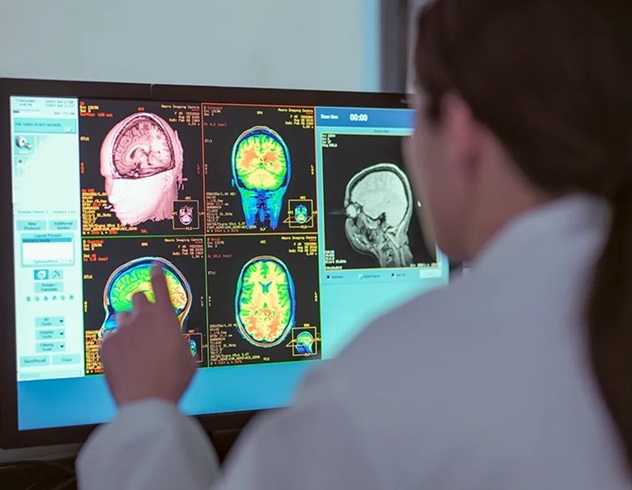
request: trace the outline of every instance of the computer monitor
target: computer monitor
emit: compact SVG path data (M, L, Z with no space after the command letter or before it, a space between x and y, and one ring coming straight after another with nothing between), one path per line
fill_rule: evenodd
M415 213L420 204L403 164L402 139L412 134L413 114L400 94L352 93L2 79L0 83L0 207L3 242L1 310L5 319L0 338L2 446L9 447L80 441L98 424L110 420L116 410L102 373L99 346L105 334L116 327L115 313L131 308L130 298L137 291L148 291L149 265L158 260L164 268L181 328L199 368L180 405L185 413L198 416L208 429L236 427L254 412L286 406L305 372L338 354L372 319L425 290L446 285L450 273L447 260L435 246L427 247Z

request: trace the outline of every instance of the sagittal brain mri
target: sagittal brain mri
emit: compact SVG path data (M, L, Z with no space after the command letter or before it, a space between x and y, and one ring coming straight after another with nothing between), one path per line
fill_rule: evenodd
M314 355L314 347L315 341L314 337L310 332L304 331L299 334L296 339L295 346L296 353L300 355Z
M132 226L148 221L162 221L172 218L173 203L178 197L178 192L182 186L183 149L178 135L164 119L152 113L140 112L128 116L113 127L106 136L101 148L101 173L105 180L105 188L112 211L122 224Z
M237 329L244 339L253 345L266 348L277 346L283 341L294 326L295 320L296 298L293 279L285 263L279 259L271 256L260 256L252 259L244 265L239 276L236 290L235 307Z
M256 126L242 133L237 139L233 147L231 162L232 167L233 183L238 189L240 194L246 225L252 229L258 224L263 226L268 224L272 230L277 228L283 205L283 201L291 176L291 163L289 151L283 139L278 133L266 126Z
M413 214L414 206L412 190L406 174L397 166L391 163L378 163L362 170L353 176L346 186L344 205L346 218L345 227L346 236L350 244L357 252L375 257L381 267L410 267L413 263L413 255L409 244L408 231Z
M162 267L165 274L173 306L177 315L181 328L183 328L190 310L192 301L192 292L186 279L174 265L166 259L158 257L142 257L125 263L112 272L105 285L103 299L105 318L97 336L102 339L107 333L116 330L116 314L121 312L130 311L133 307L132 297L137 293L144 293L150 302L154 302L155 298L151 283L151 270L154 263L159 263Z
M192 357L194 357L196 356L198 351L197 344L194 339L189 339L189 346Z

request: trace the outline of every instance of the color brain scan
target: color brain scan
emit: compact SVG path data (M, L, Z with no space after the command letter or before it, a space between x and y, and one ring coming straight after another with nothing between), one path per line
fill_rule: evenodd
M130 261L116 269L110 276L106 283L103 299L105 314L105 318L98 335L101 340L107 333L116 329L116 313L132 310L133 306L132 299L135 294L140 292L144 293L151 302L156 301L151 284L151 269L153 264L157 262L161 265L165 274L170 292L172 302L180 323L181 328L184 325L191 307L192 295L189 284L179 270L170 262L162 258L154 257L144 257Z
M311 355L315 353L313 348L315 340L313 336L310 332L304 331L299 334L296 339L295 347L297 354L302 355Z
M300 205L297 205L294 211L294 217L296 222L300 224L303 224L307 222L309 218L308 210L306 206L302 204L298 204Z
M292 277L287 267L280 259L270 256L260 256L252 259L244 265L239 276L237 287L235 304L237 328L241 335L250 343L259 347L272 347L281 343L292 329L295 321L295 291Z
M241 197L247 227L254 227L257 222L264 225L267 221L272 229L276 230L281 212L283 200L290 180L291 166L289 151L284 141L278 133L265 126L256 126L242 133L236 141L233 147L231 162L234 185L238 187Z

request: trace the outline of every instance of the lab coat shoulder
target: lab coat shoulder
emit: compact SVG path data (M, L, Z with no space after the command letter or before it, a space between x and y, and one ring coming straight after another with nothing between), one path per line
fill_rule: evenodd
M370 435L366 451L376 472L394 488L408 488L412 487L441 488L454 484L470 472L473 480L482 476L474 470L481 467L496 468L508 467L522 456L525 446L516 445L509 435L515 422L506 393L513 391L515 380L499 366L511 367L506 358L519 355L520 347L511 339L496 335L500 328L502 312L485 307L488 292L479 280L467 277L454 282L451 287L422 295L375 321L326 370L331 383L342 393L347 411L354 414L356 425L361 432ZM459 459L458 472L450 466ZM480 451L483 440L489 450Z
M481 477L475 470L481 467L501 467L515 459L516 449L508 438L498 436L513 420L494 417L495 399L477 400L476 391L492 384L485 376L499 369L480 366L480 358L471 356L472 345L478 338L467 319L485 312L462 303L456 309L453 302L465 295L476 303L478 287L470 281L459 281L450 288L425 294L373 322L338 358L312 371L303 382L293 405L274 414L262 416L247 429L234 449L219 487L223 490L242 488L380 488L443 488L469 472L474 480ZM492 445L494 451L480 452L483 439ZM466 360L465 367L454 359L458 357ZM458 471L451 467L459 459Z

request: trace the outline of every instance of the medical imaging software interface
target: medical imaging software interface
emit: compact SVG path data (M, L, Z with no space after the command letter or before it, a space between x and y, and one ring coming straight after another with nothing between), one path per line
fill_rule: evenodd
M287 405L306 370L335 355L378 315L422 292L448 283L448 260L435 248L428 248L417 220L420 205L403 164L402 139L411 136L413 118L411 110L299 106L242 105L220 102L164 102L73 98L11 97L11 124L17 331L18 421L20 430L100 423L109 420L116 411L103 375L99 348L105 336L117 329L116 314L132 309L132 296L140 291L153 300L150 278L152 264L158 262L164 270L179 326L199 369L180 406L193 415L271 408Z

